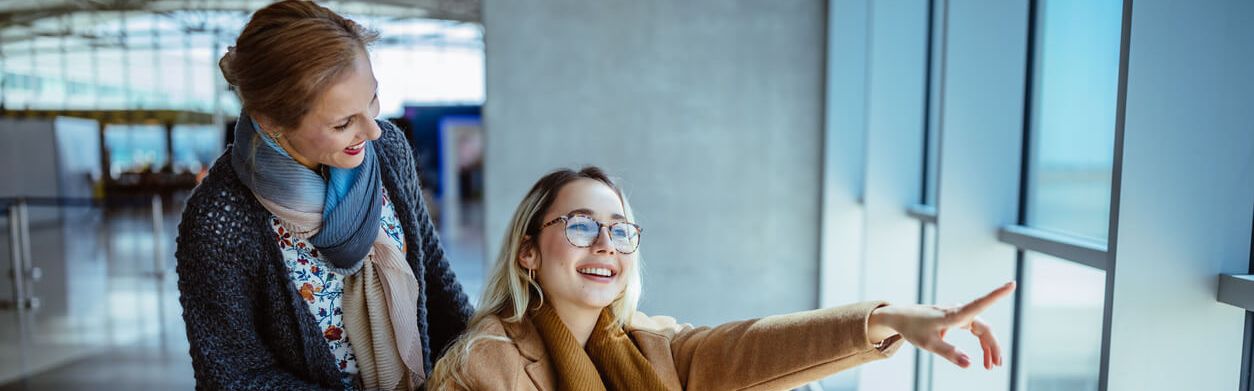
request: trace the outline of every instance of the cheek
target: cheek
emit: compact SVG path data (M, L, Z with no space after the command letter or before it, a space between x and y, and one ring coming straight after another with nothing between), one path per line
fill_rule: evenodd
M638 264L635 255L631 256L627 256L620 259L624 276L625 277L637 272L636 268ZM620 285L624 287L627 285L627 278L620 278L619 281Z
M297 148L299 153L309 158L315 158L327 155L330 150L339 149L331 147L334 143L332 138L328 135L320 134L309 134L313 132L306 132L292 139L292 146Z
M542 268L552 266L551 271L556 272L560 270L564 270L578 259L578 255L575 250L579 250L568 244L563 236L559 235L549 235L543 238L541 244L541 250Z
M335 133L324 134L318 141L318 148L328 154L338 153L349 145L352 137L348 132L337 132Z

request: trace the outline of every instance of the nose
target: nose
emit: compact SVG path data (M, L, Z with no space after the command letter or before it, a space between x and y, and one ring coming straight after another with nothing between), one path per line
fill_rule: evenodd
M366 121L365 131L364 135L366 139L371 140L376 140L381 137L382 131L378 124L374 119L369 119L371 120Z
M606 255L615 255L617 252L612 243L609 234L609 227L601 226L598 230L598 234L596 239L592 245L592 249L595 254Z

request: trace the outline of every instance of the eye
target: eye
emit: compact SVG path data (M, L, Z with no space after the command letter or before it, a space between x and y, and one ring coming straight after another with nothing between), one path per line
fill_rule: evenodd
M598 231L598 227L595 221L585 216L574 216L569 219L568 226L569 230L582 234L590 234Z
M630 236L627 229L625 225L621 224L616 224L612 226L612 235L610 236L621 237L626 238Z
M352 118L349 118L345 123L335 126L334 129L338 131L344 131L352 122Z

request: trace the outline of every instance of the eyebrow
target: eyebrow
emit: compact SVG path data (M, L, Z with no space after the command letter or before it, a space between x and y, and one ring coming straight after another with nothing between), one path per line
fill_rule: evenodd
M359 113L354 113L342 117L336 121L333 121L332 124L333 126L337 126L348 121ZM372 102L378 98L379 83L376 77L375 82L374 94L372 96Z
M580 208L578 209L572 210L566 214L567 217L575 215L585 215L592 216L596 214L592 210L585 208ZM610 216L610 220L626 220L626 217L620 214L615 213Z

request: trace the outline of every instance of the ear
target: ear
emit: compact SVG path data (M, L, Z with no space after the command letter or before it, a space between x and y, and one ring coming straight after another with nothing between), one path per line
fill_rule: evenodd
M528 235L523 238L518 255L518 263L525 269L538 269L539 265L539 258L537 248L531 235Z
M282 130L281 128L280 130L270 118L260 114L253 114L249 116L251 116L255 123L260 129L268 134L277 132L281 134Z

